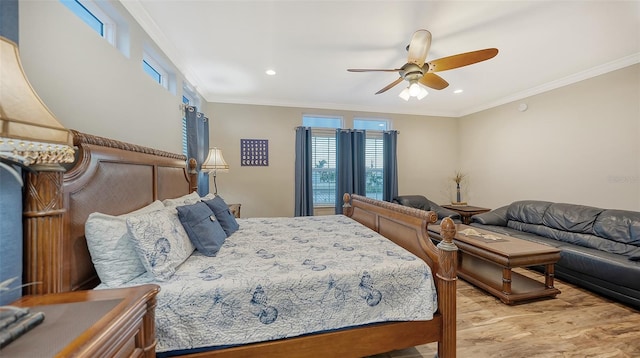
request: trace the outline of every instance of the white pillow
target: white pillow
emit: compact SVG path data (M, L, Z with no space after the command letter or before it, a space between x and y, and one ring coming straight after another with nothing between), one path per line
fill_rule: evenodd
M199 199L202 201L206 201L214 199L217 195L212 193L209 193Z
M117 216L113 216L95 212L90 214L85 224L85 235L89 251L98 276L103 284L112 287L117 287L147 272L136 251L129 234L126 222L127 216L163 209L164 205L159 201L155 201L149 205L130 213Z
M200 197L197 192L192 192L188 194L177 198L170 199L166 199L162 201L163 205L169 207L173 207L186 205L190 205L200 201Z
M195 249L178 217L176 208L167 208L127 218L127 225L137 252L146 270L154 275L158 280L166 281L175 273L175 269L191 255Z

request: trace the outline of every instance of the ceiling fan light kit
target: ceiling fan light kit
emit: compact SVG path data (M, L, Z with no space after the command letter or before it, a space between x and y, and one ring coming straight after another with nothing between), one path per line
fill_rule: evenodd
M397 69L348 69L349 72L398 72L400 77L377 92L376 95L385 92L398 84L404 80L409 82L409 86L402 91L399 96L407 101L411 97L415 97L422 100L428 93L421 85L434 89L439 90L446 88L450 84L434 72L445 71L469 65L490 59L494 57L498 54L498 49L491 48L464 53L442 58L425 63L426 58L431 44L432 34L428 31L423 29L416 31L413 35L410 43L407 47L408 53L407 62L401 67Z
M411 84L402 91L398 96L407 101L412 97L416 97L419 101L428 95L428 91L417 82L417 80L412 80Z

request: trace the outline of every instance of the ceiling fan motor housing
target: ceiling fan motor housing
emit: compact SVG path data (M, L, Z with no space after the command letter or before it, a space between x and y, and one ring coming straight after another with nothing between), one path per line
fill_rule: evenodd
M424 72L422 68L416 64L410 63L408 63L403 66L399 72L400 76L404 79L411 82L413 80L417 81L418 80L424 75Z

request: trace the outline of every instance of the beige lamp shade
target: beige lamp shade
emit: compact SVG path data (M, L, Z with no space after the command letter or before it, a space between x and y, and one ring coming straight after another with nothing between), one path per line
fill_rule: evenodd
M215 148L210 148L208 155L205 161L201 167L203 171L211 172L212 171L216 172L217 171L228 171L229 166L226 162L223 157L222 152L219 148L213 147Z
M13 42L4 37L0 36L0 157L21 163L22 165L64 163L74 162L73 138L71 132L61 125L35 92L26 77L21 64L17 45Z

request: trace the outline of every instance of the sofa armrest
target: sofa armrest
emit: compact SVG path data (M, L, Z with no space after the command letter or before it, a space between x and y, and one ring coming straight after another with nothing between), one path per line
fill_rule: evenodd
M435 204L434 204L432 205L431 206L431 210L435 212L437 215L439 220L444 219L442 218L448 217L452 219L452 220L456 220L460 221L462 216L458 213L449 209L440 206Z
M478 223L484 225L503 226L507 226L507 212L509 205L507 205L488 212L472 216L470 221L473 223Z

